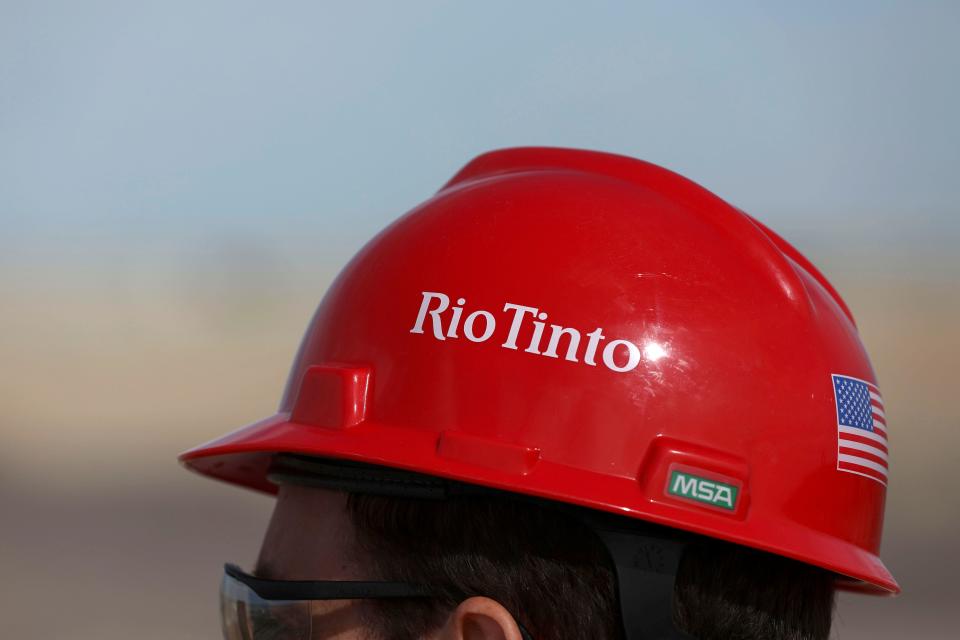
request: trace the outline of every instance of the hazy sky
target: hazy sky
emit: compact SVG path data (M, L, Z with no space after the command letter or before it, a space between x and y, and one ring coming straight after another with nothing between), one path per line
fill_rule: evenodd
M953 2L678 2L644 3L492 2L295 3L241 2L4 2L0 8L0 248L6 259L80 261L115 252L155 253L160 259L210 242L315 246L338 264L365 238L438 188L461 165L484 149L523 144L581 146L639 156L685 174L779 228L829 237L831 228L895 234L916 244L958 237L960 145L960 4Z

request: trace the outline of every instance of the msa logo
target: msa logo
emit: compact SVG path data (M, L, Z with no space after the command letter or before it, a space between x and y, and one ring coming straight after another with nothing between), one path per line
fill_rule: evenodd
M738 488L733 485L717 481L710 480L676 470L671 473L668 489L669 494L732 511L735 510Z

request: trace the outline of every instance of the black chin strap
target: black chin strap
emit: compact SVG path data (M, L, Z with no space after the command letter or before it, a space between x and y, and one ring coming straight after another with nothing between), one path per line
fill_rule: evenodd
M618 599L625 640L694 640L691 636L675 628L673 621L674 588L677 571L686 543L668 535L636 530L632 528L620 527L588 518L595 521L588 523L603 541L614 563L618 584Z
M366 494L427 499L442 499L455 496L493 496L531 501L543 506L567 511L580 519L597 534L606 547L614 565L617 578L618 602L625 640L695 640L690 636L676 629L673 623L674 586L679 563L687 543L680 532L643 522L488 488L411 472L362 463L278 453L267 476L276 484L297 484Z

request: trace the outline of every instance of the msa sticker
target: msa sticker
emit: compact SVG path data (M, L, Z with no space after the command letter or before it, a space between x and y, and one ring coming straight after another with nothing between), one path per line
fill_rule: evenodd
M683 471L673 470L671 474L667 490L669 494L711 506L731 511L735 511L738 495L738 486L714 480L709 480Z

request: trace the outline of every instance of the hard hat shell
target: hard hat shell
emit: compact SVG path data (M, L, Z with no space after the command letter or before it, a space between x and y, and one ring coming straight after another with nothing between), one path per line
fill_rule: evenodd
M794 248L763 225L691 181L650 163L611 154L558 148L514 148L483 154L468 164L433 197L395 221L365 245L333 282L307 328L277 414L184 453L180 459L194 471L266 492L276 489L265 477L273 453L285 452L369 462L612 512L752 547L822 567L842 575L841 586L880 593L900 591L878 556L886 489L886 448L874 436L874 463L846 464L838 438L841 398L836 376L862 383L879 399L875 376L849 310L828 281Z

